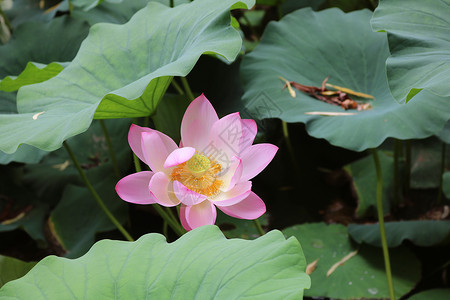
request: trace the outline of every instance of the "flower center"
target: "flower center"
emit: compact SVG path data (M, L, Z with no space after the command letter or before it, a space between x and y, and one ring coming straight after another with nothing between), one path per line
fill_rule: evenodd
M199 154L195 154L192 158L187 161L186 166L188 169L194 176L199 177L203 175L211 166L211 162L210 161L206 156Z
M180 164L174 168L171 174L171 179L178 181L194 192L205 195L211 198L215 196L219 193L219 189L222 184L221 180L217 179L217 175L221 170L221 166L213 160L201 154L196 153L193 157L186 162Z

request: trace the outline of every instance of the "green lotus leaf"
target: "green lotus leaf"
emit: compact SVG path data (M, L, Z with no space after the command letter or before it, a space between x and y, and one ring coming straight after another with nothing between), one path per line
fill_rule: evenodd
M389 294L384 266L383 257L381 248L354 245L349 238L346 227L339 224L310 223L287 228L282 232L287 236L294 236L301 242L307 263L311 264L316 260L318 260L315 268L311 274L311 289L305 291L305 296L314 297L325 297L339 299L382 299L389 298ZM395 294L397 299L411 290L420 278L420 262L407 248L390 249L391 264ZM331 267L353 252L353 256L341 264L328 276L327 275Z
M388 247L397 247L405 240L410 240L413 244L424 247L437 245L450 240L450 221L419 220L421 221L408 221L386 222L385 225ZM351 224L348 228L348 232L355 241L359 243L366 243L375 246L381 247L380 233L378 224L365 225Z
M376 172L373 157L370 155L344 167L344 169L352 179L352 187L357 197L358 205L355 213L357 217L376 217L376 189L377 183ZM394 167L393 162L393 157L380 152L379 156L383 180L383 207L384 213L388 213L390 210L390 205L392 197L392 193L393 171Z
M18 279L27 273L36 263L32 262L26 262L10 257L0 255L0 288L6 283L12 280Z
M314 13L311 9L302 9L285 16L280 22L273 22L268 25L260 43L254 51L244 57L241 69L244 91L243 100L249 113L256 119L271 118L279 118L287 122L302 122L311 136L325 139L334 145L357 151L377 147L389 136L401 139L424 138L440 131L450 116L450 98L444 98L425 91L417 95L415 100L408 105L400 105L393 99L387 83L385 71L385 61L389 55L386 34L372 31L369 22L372 13L367 10L345 13L337 9L330 9ZM372 109L359 111L351 110L345 111L340 107L317 100L302 92L297 90L295 99L283 87L284 83L279 77L305 85L320 87L324 79L329 77L329 83L374 96L376 100L364 100L372 105ZM308 115L315 112L354 113L354 115L338 116Z
M409 298L407 299L414 300L430 300L428 299L442 300L449 299L450 297L450 289L433 289L429 290L423 291L413 295Z
M9 153L14 152L21 143L29 144L44 150L56 150L64 140L87 130L94 117L101 119L146 116L152 114L164 94L173 76L185 76L193 67L200 56L205 53L222 55L228 61L234 60L241 48L242 41L238 32L230 26L229 7L236 8L250 7L254 1L248 0L244 3L233 0L210 2L212 1L201 0L171 8L158 3L150 2L148 6L136 13L130 21L124 25L106 24L97 24L92 27L89 35L82 45L76 57L68 67L55 77L42 83L23 87L19 90L17 103L19 114L2 117L0 121L0 150Z
M74 18L86 21L92 26L93 25L100 22L109 23L122 24L126 22L139 10L143 8L147 5L150 0L126 0L119 3L110 3L104 1L97 6L87 11L80 8L75 7L72 11L71 16Z
M81 8L86 11L87 11L95 7L100 4L103 0L70 0L71 4L73 4L73 6Z
M54 19L50 22L46 23L40 22L29 22L21 24L15 31L10 41L6 44L0 47L0 78L10 75L14 76L20 74L25 68L30 61L42 64L48 64L54 62L62 62L71 61L75 56L83 39L87 36L89 27L87 23L65 16ZM58 47L49 47L49 45L58 45ZM29 72L31 67L28 65Z
M442 131L438 134L438 137L443 143L450 144L450 122L447 122L444 127Z
M11 154L7 154L1 151L0 152L0 164L8 164L13 161L17 162L28 163L36 163L40 161L48 152L41 150L29 145L23 144L17 150L17 151ZM0 91L0 114L8 114L17 113L16 104L16 93L8 93ZM1 80L0 83L1 86Z
M448 83L450 79L450 26L448 19L450 0L437 1L431 0L410 0L388 1L384 0L380 2L374 13L371 23L374 30L382 30L388 32L389 46L392 54L386 62L388 79L392 94L398 102L407 102L420 91L424 89L443 97L450 97L450 91Z
M129 242L105 240L96 243L87 254L80 258L72 260L51 256L42 260L25 276L20 279L10 282L0 289L0 298L17 299L77 299L81 298L98 299L225 299L302 299L303 290L310 285L309 277L305 274L305 261L300 244L295 238L286 240L279 231L273 231L255 240L226 239L216 226L203 226L187 233L175 242L168 244L162 235L153 233L144 236L135 242Z
M33 62L29 62L26 67L19 76L8 76L1 80L0 81L0 90L8 92L17 91L20 87L31 84L39 83L47 80L55 76L61 72L68 63L61 63L53 62L47 65Z

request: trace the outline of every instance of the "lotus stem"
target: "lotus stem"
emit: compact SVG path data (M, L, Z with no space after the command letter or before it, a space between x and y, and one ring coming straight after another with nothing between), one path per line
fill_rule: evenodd
M400 203L399 195L400 191L399 181L399 159L401 152L401 145L399 140L395 139L394 142L394 204L397 205Z
M173 229L175 233L181 237L184 233L184 229L182 229L181 225L174 221L164 210L159 204L154 204L153 206L155 209L161 216L166 223Z
M406 147L405 154L406 158L405 163L406 161L405 183L405 192L408 193L409 193L410 188L411 168L411 141L409 140L408 139L405 143L405 149Z
M187 80L186 77L180 77L183 87L190 101L194 100L195 97L194 96Z
M443 175L445 171L446 150L446 143L444 142L442 143L441 156L441 165L440 176L439 187L437 203L438 205L441 203L442 199L443 179Z
M378 218L379 224L380 234L382 245L383 254L385 265L385 269L390 297L391 300L395 300L395 297L391 271L389 254L386 236L384 221L384 216L382 196L383 187L381 166L380 163L377 150L372 148L373 157L376 170L377 185L376 188L376 199Z
M253 220L253 221L258 231L258 232L262 237L265 233L265 232L262 227L258 219L257 219Z
M136 171L136 172L140 172L142 171L139 158L133 153L133 159Z
M109 153L113 166L114 172L117 178L120 178L120 172L117 161L114 149L113 148L110 136L103 120L99 120L104 136L105 137Z
M100 207L107 216L116 227L123 235L128 241L135 241L131 236L114 216L106 206L101 198L95 190L85 173L81 167L73 152L65 140L63 144L68 153L80 175L83 181L90 192Z
M184 95L185 94L183 90L180 85L176 82L175 77L173 77L171 83L173 86L177 91L180 95Z

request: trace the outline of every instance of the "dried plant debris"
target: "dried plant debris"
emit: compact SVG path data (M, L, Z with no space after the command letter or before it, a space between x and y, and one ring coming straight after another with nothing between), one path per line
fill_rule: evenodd
M372 107L370 103L359 101L352 99L349 95L355 96L361 98L371 99L374 100L374 97L368 94L363 93L354 91L348 88L342 87L335 85L327 83L328 77L323 81L321 87L309 86L298 83L294 81L290 81L280 76L279 78L285 82L283 89L287 87L291 97L295 98L296 94L293 88L308 94L312 97L319 100L330 104L339 106L346 110L351 109L355 109L359 111L371 109ZM327 89L332 88L333 90Z

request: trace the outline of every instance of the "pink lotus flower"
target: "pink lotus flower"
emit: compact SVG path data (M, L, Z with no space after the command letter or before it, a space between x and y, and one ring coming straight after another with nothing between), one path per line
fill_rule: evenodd
M167 135L152 129L131 125L128 140L133 152L153 171L144 171L126 176L117 183L116 190L119 196L125 201L138 204L158 204L168 207L176 206L181 203L180 212L181 223L187 231L203 225L215 224L216 217L216 207L230 216L243 219L256 219L266 212L265 203L251 190L251 179L262 171L273 158L278 148L271 144L260 144L252 145L257 131L256 124L253 120L241 119L239 113L233 113L219 119L213 107L205 96L201 95L190 104L186 111L181 124L181 138L180 147Z

